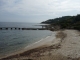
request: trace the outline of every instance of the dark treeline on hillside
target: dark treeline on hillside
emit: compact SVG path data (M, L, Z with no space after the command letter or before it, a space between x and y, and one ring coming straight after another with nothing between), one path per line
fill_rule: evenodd
M41 23L51 24L53 26L57 25L60 26L61 29L75 29L80 30L80 14L76 15L78 16L65 16L53 19L50 19L46 21L45 21Z

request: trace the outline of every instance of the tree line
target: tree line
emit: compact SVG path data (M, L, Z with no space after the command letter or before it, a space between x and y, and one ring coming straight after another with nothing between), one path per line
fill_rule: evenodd
M45 21L41 22L42 23L50 24L51 26L55 26L56 25L60 26L61 29L75 29L80 30L80 14L79 14L75 16L65 16L53 19L49 19Z

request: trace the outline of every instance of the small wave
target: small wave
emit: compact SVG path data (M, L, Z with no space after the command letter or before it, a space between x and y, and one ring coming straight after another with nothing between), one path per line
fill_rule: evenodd
M38 41L25 47L24 49L26 50L26 48L30 47L46 39L54 35L50 35L46 37L41 39Z
M56 32L52 32L51 35L46 36L48 37L43 38L36 42L25 47L24 49L26 50L26 48L33 46L33 45L38 43L49 38L50 36L53 40L55 37Z

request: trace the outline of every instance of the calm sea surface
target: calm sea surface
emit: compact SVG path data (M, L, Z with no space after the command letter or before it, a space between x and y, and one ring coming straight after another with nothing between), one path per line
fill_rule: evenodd
M27 46L38 41L43 38L47 37L47 36L51 35L52 32L47 30L0 30L0 56L12 53L25 48ZM36 27L42 28L39 26L34 26L39 24L34 23L16 23L4 22L0 22L0 27L31 27L38 28Z

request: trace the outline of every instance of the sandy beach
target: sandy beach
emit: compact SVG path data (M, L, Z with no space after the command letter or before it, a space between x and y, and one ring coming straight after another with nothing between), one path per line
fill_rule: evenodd
M80 60L80 46L79 48L80 44L80 32L76 30L65 30L61 31L55 31L52 35L45 38L41 40L40 41L30 45L24 48L25 52L22 52L18 54L9 56L2 59L0 60Z

